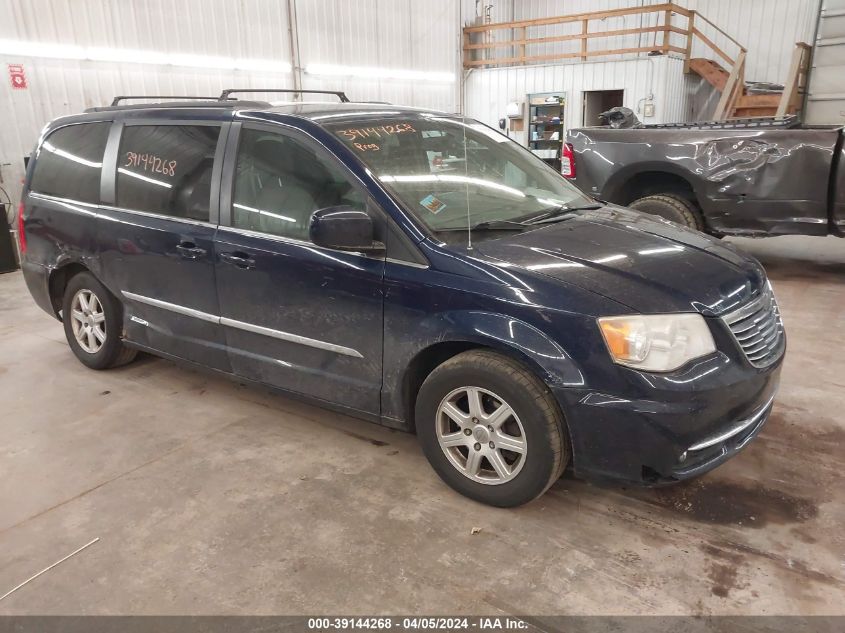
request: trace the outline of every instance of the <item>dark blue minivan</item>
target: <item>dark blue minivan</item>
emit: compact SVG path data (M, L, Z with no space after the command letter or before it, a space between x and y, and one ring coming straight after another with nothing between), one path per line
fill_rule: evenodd
M770 414L786 344L780 314L765 273L755 260L702 233L587 197L525 148L477 121L429 110L361 103L270 103L227 99L98 108L48 124L28 166L19 222L23 271L36 303L63 322L69 345L82 363L97 370L126 364L141 350L269 386L381 424L416 432L429 461L445 482L468 497L497 506L516 506L540 496L570 464L577 476L657 485L702 474L737 453L755 436Z

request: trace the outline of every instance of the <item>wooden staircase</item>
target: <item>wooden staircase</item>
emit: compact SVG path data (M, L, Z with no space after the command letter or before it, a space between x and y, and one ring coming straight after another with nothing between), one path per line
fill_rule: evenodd
M690 58L687 65L687 71L696 73L711 85L721 96L713 117L716 121L737 118L764 117L780 117L800 112L803 93L806 87L810 53L810 45L797 42L784 90L778 93L758 94L750 93L744 83L745 50L740 52L729 71L716 61L706 58Z
M691 58L688 63L688 69L704 78L717 92L723 92L730 73L716 61L706 58Z
M776 116L779 104L782 97L781 93L763 94L746 94L740 96L734 105L729 118L768 117L772 117ZM794 114L800 109L796 104L789 107L785 114Z

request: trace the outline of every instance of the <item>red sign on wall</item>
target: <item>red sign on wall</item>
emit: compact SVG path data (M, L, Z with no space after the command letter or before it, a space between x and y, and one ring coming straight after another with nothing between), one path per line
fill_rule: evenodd
M27 82L23 64L8 64L8 68L12 89L27 89Z

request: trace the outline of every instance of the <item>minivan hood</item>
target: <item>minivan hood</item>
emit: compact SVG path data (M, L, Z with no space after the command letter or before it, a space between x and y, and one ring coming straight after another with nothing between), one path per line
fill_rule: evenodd
M742 304L759 293L765 283L765 273L755 260L702 233L625 208L608 205L600 209L581 212L576 217L517 234L509 234L499 239L476 242L475 251L485 256L534 273L545 275L602 295L642 313L679 312L696 311L709 316L718 315Z

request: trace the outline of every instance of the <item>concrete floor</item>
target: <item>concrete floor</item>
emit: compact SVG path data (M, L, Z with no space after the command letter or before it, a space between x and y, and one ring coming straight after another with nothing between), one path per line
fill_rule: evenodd
M496 510L464 499L440 482L420 453L416 438L148 357L120 370L93 372L82 367L67 348L60 325L35 307L18 272L0 278L0 594L98 536L101 540L0 602L0 613L221 614L329 613L738 614L845 614L845 450L845 239L791 238L734 241L760 258L771 274L791 341L780 394L767 427L745 452L705 478L659 491L601 488L564 476L541 500L517 510Z

